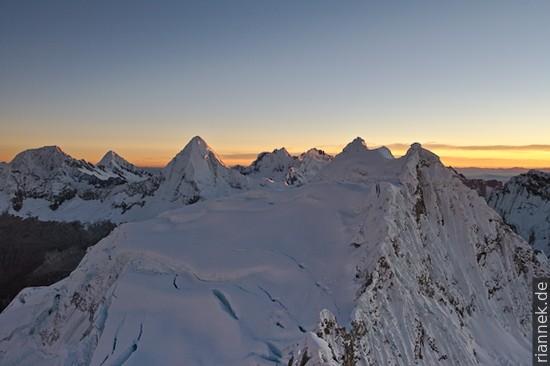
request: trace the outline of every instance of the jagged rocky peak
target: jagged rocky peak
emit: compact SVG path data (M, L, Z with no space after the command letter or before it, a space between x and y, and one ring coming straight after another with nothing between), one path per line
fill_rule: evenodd
M502 189L493 192L488 200L488 204L499 213L510 226L536 249L544 251L546 255L550 255L550 205L550 173L546 173L538 170L531 170L526 173L513 177L506 183Z
M312 148L301 154L299 158L302 158L307 155L312 156L328 155L324 152L325 151L316 148Z
M522 175L518 176L516 179L512 178L512 180L519 182L523 182L524 186L528 193L539 196L546 200L550 200L550 173L546 173L540 170L530 169L524 176Z
M291 156L289 152L287 151L285 147L281 147L283 148L275 149L271 152L263 152L258 155L256 160L252 164L252 166L258 167L262 164L285 161L286 160L290 160L294 161L295 157Z
M243 174L252 176L274 182L283 182L290 169L298 165L299 165L299 159L288 152L283 146L282 148L273 150L272 152L263 152L258 155L255 161L253 161L251 165L240 170Z
M288 185L299 186L304 184L314 177L329 163L335 158L331 155L327 154L322 150L313 148L298 156L298 162L295 166L291 166L285 178L285 183Z

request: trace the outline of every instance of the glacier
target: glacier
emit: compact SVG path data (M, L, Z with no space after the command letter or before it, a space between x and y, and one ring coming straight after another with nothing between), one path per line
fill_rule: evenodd
M180 176L169 172L201 172L197 185L223 179L224 195L210 194L209 199L164 212L151 219L123 224L89 251L71 276L49 287L24 289L0 315L0 365L148 365L153 364L222 365L431 365L435 364L526 365L531 364L531 285L533 277L549 276L548 260L513 232L479 195L463 185L459 177L441 164L438 157L414 143L404 157L394 158L386 148L369 150L362 139L356 139L303 185L290 189L265 189L260 186L236 189L248 177L236 178L215 163L213 153L197 140L191 149L203 157L199 166L173 164L164 177ZM163 200L170 202L174 191L183 189L176 184L162 194ZM201 170L207 163L213 169Z

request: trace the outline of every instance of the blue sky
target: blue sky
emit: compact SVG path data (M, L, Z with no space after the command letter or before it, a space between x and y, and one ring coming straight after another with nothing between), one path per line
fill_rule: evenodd
M98 159L111 148L132 160L166 161L194 135L202 135L221 155L252 153L284 146L297 152L314 146L337 148L359 135L372 145L419 142L453 145L517 145L550 144L550 46L550 1L543 1L303 1L1 1L0 6L0 160L7 160L24 148L58 144L79 158ZM524 159L544 161L550 158L548 152L540 151Z

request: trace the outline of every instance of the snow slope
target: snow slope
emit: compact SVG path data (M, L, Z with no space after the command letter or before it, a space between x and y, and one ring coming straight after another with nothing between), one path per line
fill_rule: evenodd
M512 225L519 235L520 235L537 249L544 251L546 255L550 255L550 173L534 170L528 172L512 178L504 185L503 189L494 192L490 197L488 201L489 205L495 209L504 219L508 224Z
M111 150L101 159L97 166L106 172L111 174L115 176L118 176L128 182L139 182L143 181L147 179L151 176L148 172L135 166L127 161L115 152Z
M169 211L150 221L122 225L92 249L69 278L50 287L25 289L0 316L0 365L67 365L71 364L114 365L182 364L189 365L271 365L275 363L298 365L429 365L438 364L527 365L531 363L530 287L533 276L549 275L545 256L535 256L531 247L508 228L477 194L463 185L434 155L415 143L404 157L395 160L384 150L369 150L357 139L320 172L315 181L293 190L253 190ZM201 141L195 141L204 158L211 165L211 156ZM204 179L212 179L208 169Z

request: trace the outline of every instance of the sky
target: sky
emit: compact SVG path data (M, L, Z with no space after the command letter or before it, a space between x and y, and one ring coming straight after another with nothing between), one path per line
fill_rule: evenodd
M550 167L550 0L382 1L305 0L163 1L1 0L0 5L0 161L9 161L21 150L55 144L74 157L96 162L111 148L136 165L163 166L195 135L200 135L228 164L249 162L259 153L284 146L294 154L316 146L333 154L359 135L372 147L386 145L398 156L413 142L419 142L440 156L445 164L456 166L503 167Z

